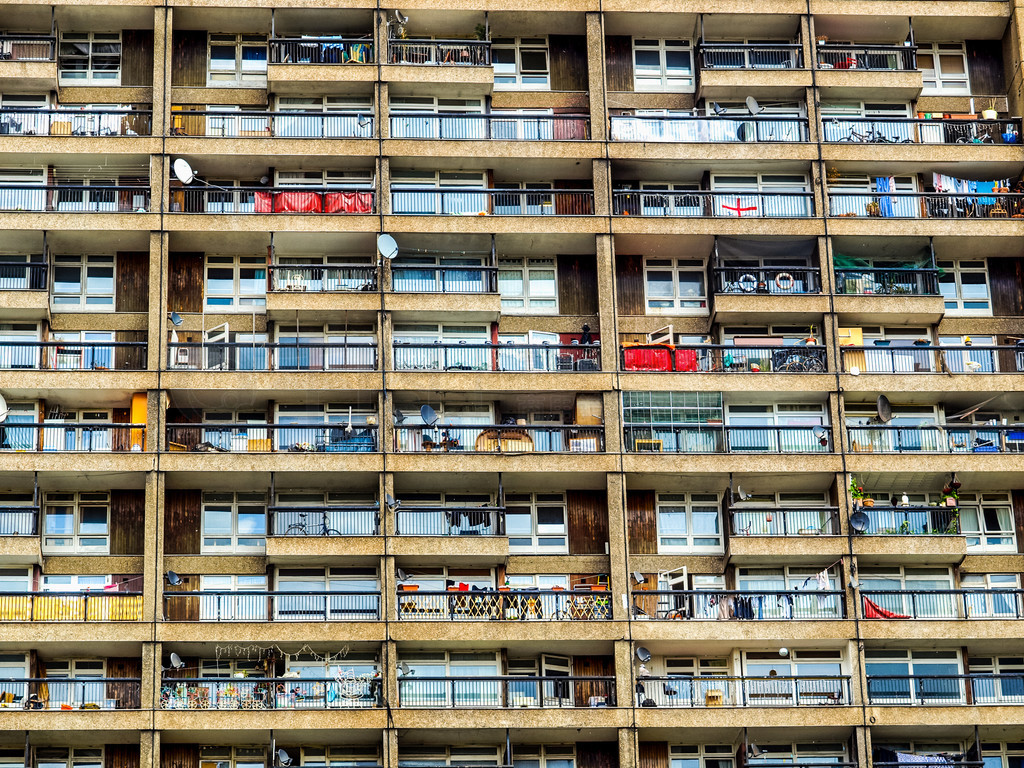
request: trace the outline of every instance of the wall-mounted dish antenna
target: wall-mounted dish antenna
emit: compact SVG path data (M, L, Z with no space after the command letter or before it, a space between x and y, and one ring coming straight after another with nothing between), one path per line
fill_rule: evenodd
M716 116L720 117L726 114L728 111L716 102L712 102L712 111Z
M822 426L815 426L812 431L814 437L818 442L823 447L828 445L828 432Z
M651 660L652 656L651 652L647 648L643 646L638 646L635 651L636 657L641 663L645 663Z
M0 423L4 422L8 417L10 413L10 410L5 399L1 393L0 395Z
M400 25L404 25L408 23L409 19L408 16L403 15L398 9L395 9L394 14L397 21Z
M859 533L863 532L868 528L870 521L868 514L861 509L857 509L850 517L849 522L851 529Z
M215 185L197 178L193 169L189 163L183 158L178 158L172 162L172 172L175 178L184 185L187 186L196 181L206 186L215 188L226 192L230 191L223 187Z
M893 414L891 404L889 400L884 394L880 394L877 399L876 404L876 414L879 421L884 424L891 421Z
M765 108L759 105L755 98L752 96L748 96L745 100L746 107L752 116L756 116L762 113Z
M439 417L435 410L428 404L425 404L421 406L420 412L422 421L428 426L434 426L437 422Z
M394 237L386 233L384 233L378 236L376 243L378 251L382 257L388 260L394 259L398 253L398 245Z
M738 485L736 491L736 495L739 500L742 501L748 500L752 495L748 492L744 491L741 485Z
M176 669L180 669L184 667L184 662L177 653L170 653L170 660L171 668Z

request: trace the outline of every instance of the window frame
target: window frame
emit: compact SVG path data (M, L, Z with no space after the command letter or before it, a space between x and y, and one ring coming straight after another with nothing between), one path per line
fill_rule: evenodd
M209 32L207 38L206 65L206 87L228 87L232 88L247 87L267 87L267 67L269 59L269 46L265 35L238 33L239 34ZM234 61L233 77L216 77L217 74L227 75L228 69L214 70L213 48L233 46L235 54ZM244 53L246 49L259 47L259 42L256 38L261 38L263 55L262 68L257 67L255 74L246 72L245 58ZM229 36L234 40L228 41Z
M52 256L52 263L49 296L51 311L58 312L116 312L117 272L117 255L101 254L59 254ZM57 291L58 270L77 268L79 272L78 281L79 291ZM90 279L106 279L101 277L91 278L89 270L110 269L110 290L90 291L89 285Z
M691 39L685 38L646 38L634 36L631 40L631 61L633 73L633 86L634 92L642 93L659 92L686 93L695 91L695 48ZM638 72L637 53L657 51L659 58L659 76L639 76ZM668 57L671 52L684 53L689 57L689 75L674 76L669 73ZM641 87L642 83L656 83L655 87ZM673 82L682 81L681 85Z
M917 43L917 67L922 73L924 85L921 94L922 96L937 95L949 96L953 95L966 96L971 95L970 75L965 41ZM963 64L962 73L953 73L947 76L941 72L941 57L960 55ZM925 66L930 61L931 66Z
M100 491L58 492L46 492L43 503L41 549L44 554L57 555L109 555L112 534L111 525L111 501L109 492ZM50 517L49 510L58 506L71 508L72 531L68 534L47 532L47 524ZM105 532L94 534L80 532L83 524L82 515L84 507L103 508ZM91 545L83 544L83 539L103 538L102 544ZM69 539L70 543L66 545L49 543L51 539ZM58 498L62 496L71 498Z
M505 497L506 513L506 529L510 553L549 554L567 554L569 550L569 530L567 497L565 493L553 492L526 492L522 493L508 492ZM530 521L530 534L508 531L509 510L513 507L528 510ZM561 531L541 531L541 524L538 518L541 508L561 509L562 515ZM512 543L516 538L525 541L529 537L530 543ZM526 513L518 516L525 518ZM544 541L552 542L545 545Z
M557 260L553 257L510 256L498 258L497 283L503 313L514 314L558 314L558 277ZM553 293L549 295L542 294L534 296L531 287L534 281L533 273L551 272L551 280L536 280L539 285L550 282L554 287ZM522 286L522 293L505 295L502 291L502 274L518 273L517 283Z
M644 304L646 315L707 315L709 311L707 268L706 262L702 259L672 258L668 259L644 257L643 264ZM652 297L650 274L654 272L667 272L671 272L672 297ZM699 275L700 283L703 287L702 294L682 296L680 278L683 273ZM668 303L670 300L673 306L652 306L652 302ZM687 306L697 303L701 306Z
M60 34L58 44L58 77L60 85L71 86L120 86L123 51L123 43L121 31L114 32L66 32ZM117 70L95 69L96 58L112 59L114 54L96 53L94 49L99 45L117 44ZM61 51L65 44L88 45L88 53L69 55ZM62 63L69 59L77 61L85 60L87 67L83 70L66 70ZM69 76L68 72L84 72L84 77ZM96 72L114 72L113 76L98 76Z
M993 306L991 284L988 268L987 258L981 257L974 259L943 259L936 262L937 266L946 273L937 277L940 294L943 298L946 314L960 316L993 316ZM962 274L983 274L986 297L984 307L967 306L982 301L974 298L964 299ZM942 291L943 286L953 284L953 294L948 296ZM943 279L948 276L954 277L952 283ZM970 264L981 262L981 266L970 266ZM966 262L969 266L962 266Z
M721 505L721 494L716 492L708 493L685 492L681 493L666 493L658 492L655 497L656 541L658 554L724 554L725 541L724 526ZM711 535L703 533L697 534L694 525L694 508L709 505L715 506L717 521L717 544L694 544L695 539L710 539ZM684 534L669 533L663 522L663 509L680 508L686 519L686 530ZM669 538L686 538L686 544L665 544L662 540ZM703 496L710 497L706 499L696 498Z
M257 309L266 307L266 285L268 268L265 257L257 256L213 254L207 254L204 259L203 272L203 303L207 312L226 313L250 313ZM210 294L210 273L212 269L232 270L232 291L230 295L223 293ZM259 273L262 270L261 292L242 293L242 270L252 269L256 273L252 280L261 280ZM217 303L211 303L211 297L217 298Z
M548 35L540 36L519 36L504 38L493 38L492 43L492 59L494 71L494 90L551 90L551 56ZM545 69L524 71L522 63L524 52L538 52L543 51L546 64ZM513 50L514 60L512 71L504 71L506 64L497 62L497 51ZM532 83L531 78L537 79Z
M258 492L205 491L202 498L201 525L200 531L201 541L200 554L206 555L219 554L264 554L266 550L266 526L268 518L266 493ZM262 506L264 534L249 534L240 532L239 516L242 511ZM231 530L227 533L208 532L206 527L212 513L225 511L230 516ZM212 544L207 542L214 540L226 540L225 544ZM249 540L254 543L248 544L240 543ZM227 509L214 509L221 506Z

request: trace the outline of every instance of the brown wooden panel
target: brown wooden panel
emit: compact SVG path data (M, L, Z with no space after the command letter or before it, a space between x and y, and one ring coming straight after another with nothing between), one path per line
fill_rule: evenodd
M596 261L595 256L557 255L557 273L559 313L564 316L579 316L596 315L598 311Z
M657 525L655 499L655 491L645 490L627 491L626 499L629 549L631 554L657 554Z
M987 265L992 301L993 315L999 317L1024 315L1024 286L1021 281L1022 277L1021 260L1017 258L988 258Z
M193 112L203 112L207 105L172 105L172 114L171 135L177 135L206 136L206 116L202 114L189 114ZM182 202L184 195L180 191L175 199ZM179 182L176 186L172 181L173 188L183 189Z
M593 195L580 193L568 194L559 194L554 195L555 214L567 216L593 215ZM555 180L553 185L556 190L574 190L587 191L593 188L592 180L573 180Z
M669 762L668 746L667 742L641 742L638 746L638 768L668 768Z
M614 677L614 661L612 656L584 656L582 657L573 657L572 668L572 675L578 677ZM608 683L597 681L584 681L574 683L574 697L576 706L587 707L590 696L612 696L613 691L609 690ZM609 697L608 705L613 706L615 702Z
M144 490L111 490L110 555L142 555L144 550L143 540L144 536L145 494Z
M192 744L178 744L162 742L160 746L161 762L161 768L199 768L199 746ZM190 673L195 676L195 669Z
M127 682L123 683L106 683L106 697L117 700L117 709L139 709L141 702L141 693L138 682ZM107 660L106 674L108 678L136 679L141 678L141 660L137 658L112 658ZM104 768L138 768L138 748L136 744L134 756L129 752L118 756L116 762L111 763L107 752L108 759ZM129 751L133 745L123 745Z
M153 82L154 56L154 38L152 30L122 30L121 86L128 87L141 87L152 86Z
M609 533L607 503L607 493L603 490L568 490L567 495L567 515L569 547L569 554L605 554Z
M200 554L201 490L183 490L175 489L166 491L165 509L164 554Z
M1004 95L1006 91L1001 40L966 40L966 49L969 79L972 94L977 96L992 95Z
M173 35L172 72L172 86L179 87L205 87L207 79L206 75L207 65L207 32L203 30L175 30Z
M1012 504L1018 552L1024 553L1024 490L1012 490Z
M643 260L641 256L616 255L617 305L617 311L619 315L645 315Z
M549 35L550 81L552 91L588 91L588 73L586 43L586 37L582 35Z
M168 259L168 304L167 311L184 312L201 312L203 301L203 275L204 253L171 252Z
M606 36L605 51L606 57L607 91L634 91L632 40L631 36Z
M149 292L149 276L148 272L149 256L148 252L118 252L116 256L115 293L115 312L144 312L148 310Z
M576 742L576 765L580 768L618 768L619 763L618 748L618 742Z
M167 621L199 622L199 596L193 595L165 601L165 615ZM177 592L198 592L200 588L200 577L196 575L187 576L179 575L182 583L174 587L165 583L164 590L165 594ZM167 669L164 673L165 677L187 678L197 676L198 660L185 659L185 666L180 670Z
M137 347L119 347L115 348L114 358L115 368L119 370L145 370L146 351L144 346ZM145 331L116 331L115 340L119 342L144 342L148 339Z
M131 450L131 430L126 428L116 427L111 429L111 446L113 451L123 452ZM127 408L116 408L112 410L112 422L115 424L130 424L130 410Z

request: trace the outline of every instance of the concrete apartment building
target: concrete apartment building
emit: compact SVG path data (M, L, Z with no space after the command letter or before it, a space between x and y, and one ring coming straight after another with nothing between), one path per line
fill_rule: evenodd
M761 2L415 0L398 8L355 0L0 0L0 460L0 768L828 768L892 768L915 761L961 768L1020 768L1024 762L1024 473L1024 315L1021 9L1018 0L765 0Z

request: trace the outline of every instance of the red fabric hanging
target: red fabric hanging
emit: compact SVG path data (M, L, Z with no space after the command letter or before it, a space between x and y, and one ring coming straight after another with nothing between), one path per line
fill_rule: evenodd
M863 597L864 607L864 615L866 619L877 619L881 618L890 619L906 619L911 617L908 615L898 614L882 608L866 597Z
M288 213L292 212L303 213L322 213L322 204L320 192L289 191L287 192L277 192L274 197L274 213Z
M325 213L372 213L372 194L368 192L330 192L325 195Z

